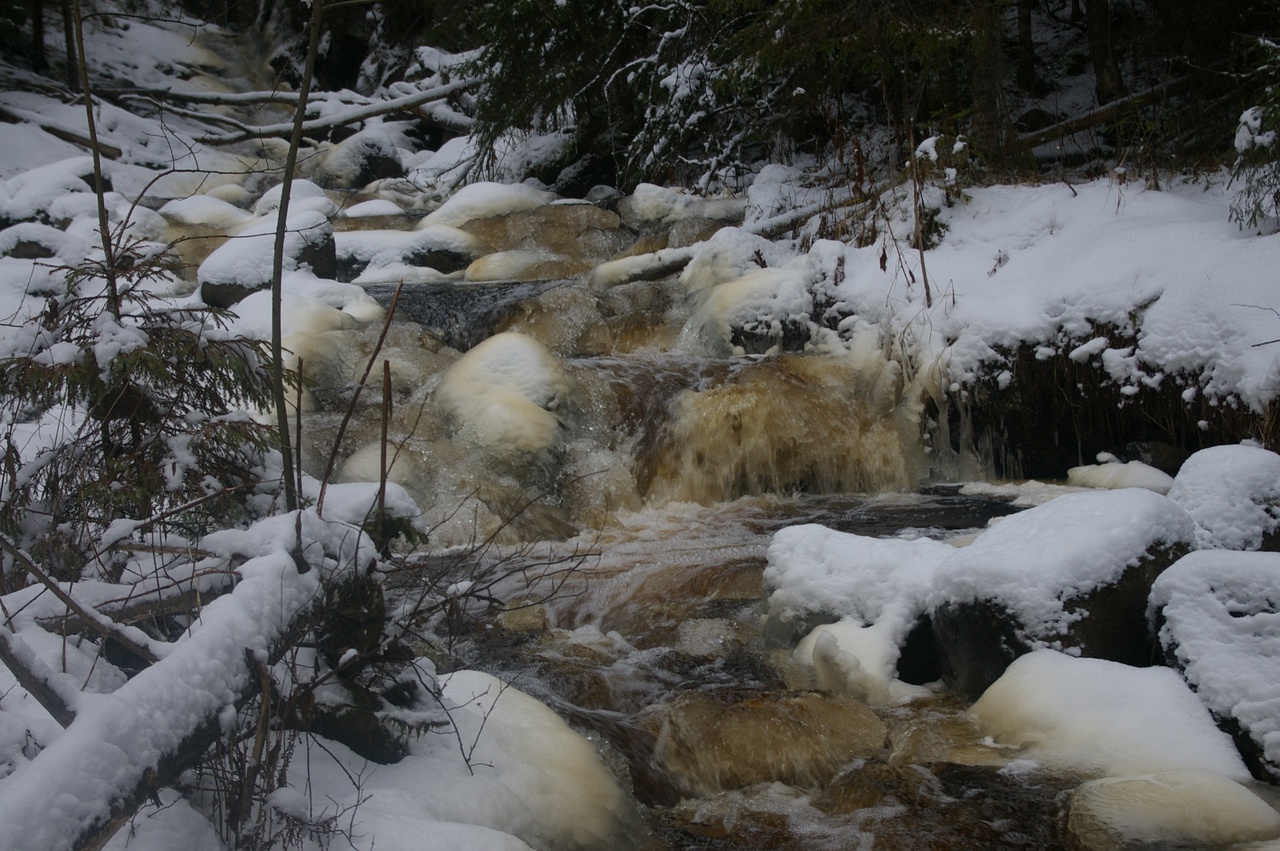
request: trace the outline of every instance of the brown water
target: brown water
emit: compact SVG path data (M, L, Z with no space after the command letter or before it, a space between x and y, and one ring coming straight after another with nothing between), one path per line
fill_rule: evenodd
M386 475L413 494L431 531L425 549L405 554L391 581L397 593L454 600L417 638L442 670L480 667L545 701L591 739L645 808L658 845L676 849L1024 849L1156 847L1077 838L1066 826L1070 794L1083 779L1037 768L984 738L959 700L939 686L909 704L876 707L817 689L812 669L791 659L790 636L764 635L766 549L775 530L809 522L863 535L956 538L978 530L1012 506L927 483L959 470L978 476L983 465L950 452L946 421L929 426L923 415L929 387L893 358L889 344L840 355L770 353L719 358L672 349L695 306L675 277L594 291L585 279L421 286L408 295L377 360L391 363L388 432L393 463ZM329 354L309 367L319 408L304 420L304 466L318 475L333 452L341 479L370 480L380 477L381 384L363 391L344 441L333 450L343 411L355 399L353 380L373 353L378 328L337 332ZM536 399L477 383L471 400L457 374L483 379L465 352L509 330L540 341L548 368ZM505 430L502 439L485 442L466 414L477 399ZM937 678L904 655L898 675L918 685ZM464 581L470 595L449 596ZM445 405L438 388L452 380Z

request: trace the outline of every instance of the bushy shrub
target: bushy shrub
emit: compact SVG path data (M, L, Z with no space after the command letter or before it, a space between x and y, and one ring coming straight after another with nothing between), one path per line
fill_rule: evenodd
M25 546L61 579L79 578L103 533L117 520L147 521L169 513L165 527L180 534L200 534L207 524L225 524L242 509L245 493L260 471L272 433L244 411L269 406L269 384L255 343L228 333L224 311L180 306L152 294L148 287L170 275L170 256L160 248L135 241L122 247L114 259L114 288L109 286L103 262L91 260L62 270L67 285L59 296L48 298L43 312L7 338L0 366L0 410L5 430L4 464L0 471L0 530Z
M1280 218L1280 104L1280 45L1264 39L1259 39L1256 52L1257 60L1255 76L1261 81L1259 103L1241 113L1235 139L1237 158L1232 171L1232 180L1240 182L1240 188L1231 206L1231 218L1241 226L1253 228L1268 225L1274 231Z

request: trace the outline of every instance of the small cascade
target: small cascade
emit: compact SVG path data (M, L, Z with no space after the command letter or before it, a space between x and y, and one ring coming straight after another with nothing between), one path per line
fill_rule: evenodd
M496 189L463 193L423 219L352 218L336 229L346 282L322 291L336 302L346 286L386 307L404 279L388 329L366 318L292 333L312 407L302 415L302 466L312 476L400 483L420 507L428 541L406 545L388 588L451 601L443 622L427 626L417 651L430 654L441 671L480 668L535 696L589 737L636 799L660 845L673 849L1019 848L1095 849L1118 790L1095 789L1069 800L1081 777L1018 762L1016 749L993 744L962 703L941 687L936 660L909 647L917 631L932 648L932 626L921 618L887 667L898 693L832 687L831 670L862 670L858 656L818 637L799 647L800 624L768 615L766 555L777 531L803 524L949 549L942 541L973 533L1014 508L1002 499L964 495L927 480L980 473L971 411L930 364L903 363L871 322L848 323L839 336L807 289L811 268L789 264L763 240L739 231L697 260L693 284L679 274L692 255L662 248L633 264L636 243L665 244L652 221L627 231L614 214L586 204L554 204L542 190L516 187L517 207L492 216L479 213ZM801 625L839 631L836 611L812 611ZM735 312L751 299L752 322ZM372 360L370 386L357 387Z

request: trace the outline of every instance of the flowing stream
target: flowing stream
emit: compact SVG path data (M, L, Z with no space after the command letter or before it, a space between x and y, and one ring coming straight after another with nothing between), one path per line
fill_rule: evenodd
M588 275L548 280L533 272L495 283L448 279L404 286L384 341L377 326L299 331L293 336L313 404L302 422L303 467L319 477L333 457L339 479L398 482L415 498L431 531L389 580L406 599L426 592L458 601L421 645L442 670L479 667L538 697L587 735L646 810L655 849L952 849L1137 847L1103 835L1084 839L1068 825L1067 798L1082 778L1035 768L981 734L959 700L937 684L938 673L905 648L897 672L904 682L932 686L927 697L873 708L850 696L818 690L813 669L792 659L794 636L771 630L764 618L766 550L774 531L809 522L864 535L961 539L1015 508L1003 500L963 494L945 475L974 461L951 456L945 422L928 421L928 384L875 345L837 356L692 346L705 303L673 275L600 287ZM390 281L364 284L366 291L388 306L397 287ZM379 367L357 398L357 381L371 357ZM537 223L524 218L522 251L537 237Z

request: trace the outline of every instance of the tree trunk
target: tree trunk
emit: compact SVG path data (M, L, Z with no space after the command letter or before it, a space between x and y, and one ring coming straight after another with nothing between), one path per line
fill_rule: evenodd
M1087 0L1085 10L1087 34L1090 56L1095 74L1097 100L1100 106L1125 95L1125 86L1117 63L1114 56L1112 42L1110 5L1109 0Z
M32 67L35 72L43 73L47 68L47 59L44 42L45 38L44 0L31 0L32 33L31 42L31 55Z
M75 29L71 4L71 0L60 0L60 10L63 24L66 60L66 81L69 89L76 92L80 91L80 78L76 56Z
M1018 37L1018 61L1016 74L1018 86L1030 94L1036 87L1036 62L1032 23L1032 13L1036 0L1018 0L1017 5Z
M972 78L973 113L970 136L978 152L993 162L1004 158L1005 130L1001 109L1000 91L1003 77L1002 48L1003 32L1000 0L978 0L973 5L972 24L974 34Z

